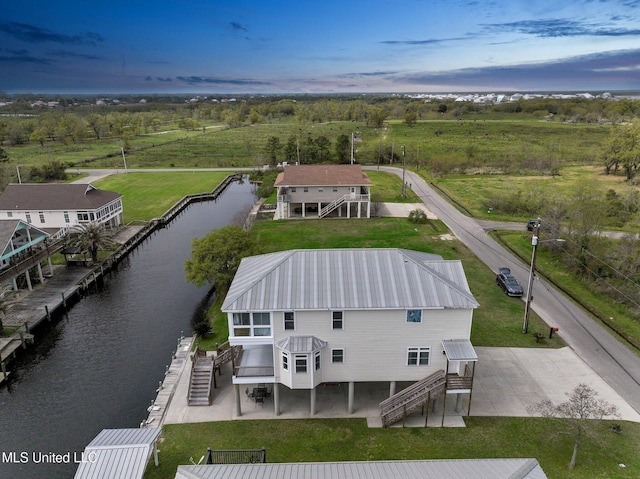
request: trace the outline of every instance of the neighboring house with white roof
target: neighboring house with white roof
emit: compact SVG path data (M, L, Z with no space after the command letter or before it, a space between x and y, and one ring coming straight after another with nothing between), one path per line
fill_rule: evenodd
M243 352L235 367L233 381L236 391L236 410L240 415L239 384L273 383L275 410L279 412L277 387L281 384L291 389L311 390L311 414L315 403L315 388L322 383L349 383L349 410L353 403L353 383L358 382L390 382L390 391L394 391L396 381L418 381L439 370L460 374L465 364L459 361L451 368L442 340L464 340L469 346L473 310L479 306L470 290L460 261L445 260L436 255L401 249L322 249L318 250L293 250L249 257L242 260L221 309L228 314L229 344L242 346Z
M116 227L122 224L123 210L121 194L96 188L90 184L69 184L48 183L44 184L9 184L0 196L0 219L20 219L41 228L50 229L63 229L79 224L84 224L94 222L105 224L109 228Z
M288 165L278 176L274 184L278 194L277 205L277 218L307 217L320 218L324 217L369 218L371 214L370 201L370 189L372 182L362 170L361 165Z

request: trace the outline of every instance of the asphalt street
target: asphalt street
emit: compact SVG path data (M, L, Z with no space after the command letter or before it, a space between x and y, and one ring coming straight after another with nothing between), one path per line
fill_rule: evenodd
M569 299L551 285L537 276L534 283L531 307L549 326L559 327L558 333L568 346L640 414L640 358ZM423 179L413 172L405 171L405 180L430 210L447 225L451 232L488 266L494 271L503 266L509 267L516 278L524 285L528 283L529 265L522 262L489 236L479 222L462 214L431 188ZM402 169L393 167L380 167L380 170L392 173L402 177ZM490 276L486 280L494 282L494 277Z

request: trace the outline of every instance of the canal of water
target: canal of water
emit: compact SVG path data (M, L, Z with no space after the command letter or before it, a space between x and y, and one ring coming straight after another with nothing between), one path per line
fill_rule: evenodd
M56 324L39 335L34 346L19 359L9 385L0 388L0 479L72 478L77 467L73 460L102 429L137 427L147 416L147 411L181 334L191 335L190 320L207 291L186 283L183 265L190 253L192 239L231 223L245 212L255 200L253 187L247 182L233 182L216 201L192 204L166 228L156 232L133 252L118 271L107 275L103 289L82 299ZM71 463L55 465L35 462L41 454L70 454Z

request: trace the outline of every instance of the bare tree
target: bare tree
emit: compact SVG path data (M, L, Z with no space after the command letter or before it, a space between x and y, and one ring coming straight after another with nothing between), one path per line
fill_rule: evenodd
M595 436L596 432L592 425L594 419L599 420L609 417L619 417L617 407L604 400L597 398L598 393L587 385L581 383L568 394L568 400L555 406L550 400L545 400L528 407L528 412L533 415L540 415L544 417L560 419L567 430L559 432L571 435L574 440L573 452L569 465L570 470L575 466L578 450L581 443L585 436Z

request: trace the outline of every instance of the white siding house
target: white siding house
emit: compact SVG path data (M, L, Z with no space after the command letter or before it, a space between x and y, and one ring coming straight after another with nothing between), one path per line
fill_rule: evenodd
M109 228L119 226L122 222L123 209L121 194L96 188L90 184L50 184L10 184L0 196L0 219L19 219L40 228L53 229L64 229L78 224L95 222L104 224Z
M478 304L471 293L460 261L443 260L440 256L402 249L326 249L322 250L294 250L250 257L242 260L222 307L228 316L230 344L243 346L243 354L234 371L233 384L273 383L296 389L314 389L321 383L399 381L417 381L439 370L449 370L442 340L469 340L473 313Z
M320 218L325 217L370 218L370 188L372 183L366 174L362 170L360 165L288 165L278 176L274 184L278 194L277 201L277 218L284 218L307 217Z

